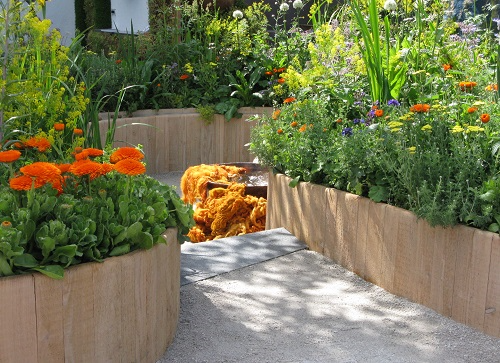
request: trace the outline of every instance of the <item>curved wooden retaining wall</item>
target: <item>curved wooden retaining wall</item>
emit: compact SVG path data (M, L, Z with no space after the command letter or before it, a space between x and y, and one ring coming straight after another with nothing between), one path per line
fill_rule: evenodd
M308 183L301 183L293 189L288 186L291 178L270 173L269 180L266 229L284 227L298 238L307 243L310 249L323 254L366 280L375 284L394 294L428 307L443 315L490 335L500 338L500 238L498 234L463 226L450 228L432 227L424 220L420 220L411 212L334 189Z
M147 165L147 172L151 175L174 171L184 171L190 166L202 164L209 164L229 162L245 162L252 161L254 157L250 154L246 145L250 139L250 130L255 121L249 122L248 118L256 114L271 113L272 108L254 108L246 107L239 110L242 114L242 118L236 118L226 121L222 115L215 115L214 121L207 125L194 108L188 109L168 109L156 111L137 111L133 117L124 117L117 120L117 128L115 136L115 146L134 146L140 144L144 146L145 158ZM101 135L105 135L107 128L107 116L103 114L101 124Z
M87 263L71 267L65 271L65 279L55 280L38 273L0 278L0 363L33 363L80 362L84 363L135 362L155 362L162 356L174 338L179 315L180 293L180 245L177 241L177 229L168 229L164 235L168 244L157 244L150 250L139 250L123 256L108 258L102 263Z

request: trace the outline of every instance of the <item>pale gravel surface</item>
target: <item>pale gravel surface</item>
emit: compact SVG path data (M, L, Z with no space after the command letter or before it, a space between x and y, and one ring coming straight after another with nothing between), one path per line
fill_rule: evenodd
M322 363L338 362L347 363L429 362L444 363L500 363L500 340L486 335L444 317L427 308L391 294L380 288L365 281L319 254L308 250L302 250L278 258L181 287L181 312L177 333L173 343L159 362L163 363L218 362L261 363L267 362Z

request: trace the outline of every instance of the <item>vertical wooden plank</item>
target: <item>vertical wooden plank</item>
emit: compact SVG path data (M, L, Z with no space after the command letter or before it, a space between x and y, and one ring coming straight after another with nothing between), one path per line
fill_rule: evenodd
M489 276L486 303L484 326L484 333L500 338L500 237L498 234L494 234L492 239L491 258Z
M473 246L471 262L471 272L469 276L469 298L467 318L467 325L471 326L479 330L483 331L486 305L486 299L488 284L488 277L490 269L491 252L493 235L489 232L475 229L473 239Z
M168 164L168 169L174 171L179 171L187 169L187 165L185 157L185 152L187 141L187 132L185 124L185 115L169 115L169 121L167 125L167 134L169 139L168 152L169 159Z
M115 272L121 269L120 257L106 259L105 263L99 264L93 264L94 286L94 318L96 322L95 329L95 361L107 362L111 362L119 359L118 353L121 354L122 342L120 334L122 330L121 321L122 317L121 302L119 298L121 295L122 274Z
M326 216L325 212L326 208L326 188L310 183L301 183L296 187L298 194L299 204L298 208L302 211L301 223L298 224L299 233L296 237L306 242L311 250L321 253L323 253L323 239L327 232L326 225Z
M386 220L385 215L387 204L378 204L370 200L369 207L369 211L367 223L367 228L370 232L366 247L366 254L365 263L366 270L365 275L365 279L370 282L377 285L381 282L381 271L380 266L382 259L383 229L384 221Z
M395 294L409 299L415 302L416 298L414 291L417 285L416 272L416 249L417 245L416 241L417 229L417 217L412 213L408 211L400 209L401 214L399 219L397 236L397 245L395 261L395 270L396 272L394 277L393 292Z
M181 247L177 240L176 229L171 229L167 231L166 237L168 246L166 263L167 267L167 283L166 285L169 292L168 294L167 307L167 316L168 324L167 329L168 333L167 340L167 346L173 341L175 334L177 328L180 310L180 263Z
M3 327L0 331L0 362L13 363L38 362L37 355L36 320L35 309L35 296L33 276L31 275L4 277L0 278L0 290L3 292L0 295L0 321ZM4 327L10 327L13 329L8 329Z
M33 274L34 279L36 299L37 330L38 346L38 362L52 362L56 363L65 361L63 328L64 324L63 309L63 281L50 278L41 274Z
M356 258L355 255L356 250L355 245L357 238L357 222L358 204L359 196L353 194L342 192L342 197L338 198L337 209L337 214L339 217L342 212L343 218L341 224L342 233L342 238L339 238L339 242L341 250L341 264L346 268L351 271L353 270L354 262ZM338 218L336 223L339 223Z
M155 316L156 312L156 305L158 302L156 287L157 287L158 277L156 273L157 261L156 251L158 250L159 246L155 246L154 252L150 249L144 254L145 260L146 273L143 277L142 284L144 284L146 288L146 314L147 318L146 331L146 349L144 362L154 362L159 357L155 355L156 351L156 328L157 320ZM152 320L151 317L155 317Z
M155 284L153 288L156 294L156 299L152 302L154 302L155 311L151 313L156 317L155 322L153 339L154 347L154 357L161 357L164 353L166 351L169 337L169 324L167 315L168 305L169 283L168 269L167 262L169 258L168 251L171 243L177 243L177 241L169 241L167 245L162 244L154 247L154 262L155 280Z
M380 276L381 278L379 286L390 292L394 292L394 284L397 246L398 240L398 233L400 221L403 217L400 209L389 205L386 208L383 231L383 238L380 269L381 268Z
M425 220L419 219L417 227L418 242L417 251L417 263L418 269L417 276L418 280L417 289L417 302L428 307L430 304L430 300L431 278L433 255L435 240L435 228L431 227Z
M220 115L216 115L215 118L215 141L217 148L216 159L210 163L219 163L225 159L224 149L224 145L226 142L226 133L225 122L224 116Z
M267 213L271 213L270 217L269 217L271 228L283 227L300 239L299 235L302 212L297 188L292 188L287 185L292 179L282 174L277 174L275 179L277 188L276 193L272 192L273 194L269 196L273 198L271 204L272 211L269 211L269 203L266 215L266 221L267 219Z
M467 318L469 294L469 287L470 281L469 276L471 273L471 264L473 244L472 242L475 229L462 226L457 226L454 235L454 240L456 248L455 277L454 275L453 291L452 312L451 317L455 320L464 324L467 322Z
M370 232L368 229L368 225L369 205L370 200L367 198L359 198L358 203L358 214L356 227L357 231L356 239L355 252L355 258L353 268L353 272L360 276L361 278L365 278L366 264L366 250Z
M154 131L154 140L156 148L154 155L150 157L150 162L148 165L147 170L149 175L155 174L159 174L169 172L165 163L166 158L168 161L168 148L164 145L168 144L167 137L165 130L165 116L156 116L153 124L155 128ZM154 164L154 171L149 169L149 164Z
M94 319L93 268L92 263L86 263L74 267L65 271L63 290L63 308L62 312L64 316L64 339L65 355L66 361L81 362L90 362L95 361L95 339L94 335L95 327L97 323ZM81 316L90 317L87 319L81 319ZM81 344L81 342L86 342L86 344Z
M187 114L184 118L185 125L186 131L186 144L182 146L185 150L185 161L187 166L197 165L201 164L202 156L205 152L202 141L202 134L203 120L199 119L198 114Z
M122 344L122 363L136 363L136 341L138 332L137 331L137 321L133 318L137 312L136 297L135 275L136 273L135 268L137 261L135 257L135 253L131 253L120 257L122 278L120 282L120 300L122 316L121 324L123 329L120 333Z
M210 124L203 124L203 120L200 128L202 131L199 143L202 151L201 156L201 164L214 164L217 159L217 153L218 145L216 141L216 132L217 124L215 120ZM192 140L189 141L192 142ZM190 145L187 146L190 147Z
M328 231L323 237L323 255L340 264L341 252L339 242L339 226L342 221L338 220L340 217L337 213L337 209L338 199L340 194L338 190L331 188L327 188L326 191L325 226L325 231Z
M135 301L136 305L135 308L136 332L135 330L136 338L135 340L136 350L135 363L146 362L146 351L148 350L147 311L147 286L143 278L147 273L148 269L146 256L142 254L134 254L135 266L135 274L133 280L135 291Z

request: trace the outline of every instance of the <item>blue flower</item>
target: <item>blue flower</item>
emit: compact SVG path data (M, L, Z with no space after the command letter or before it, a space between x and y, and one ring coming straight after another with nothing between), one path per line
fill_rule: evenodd
M345 136L351 136L353 133L353 131L351 127L347 127L342 130L342 135Z
M399 100L398 102L396 99L392 99L390 100L386 103L390 106L400 106Z
M361 123L364 124L365 122L365 120L363 119L359 119L357 118L353 120L353 123L356 125Z

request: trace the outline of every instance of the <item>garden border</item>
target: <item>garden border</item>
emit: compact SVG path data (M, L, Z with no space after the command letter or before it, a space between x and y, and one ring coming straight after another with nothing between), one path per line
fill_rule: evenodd
M433 227L409 211L331 188L309 183L299 183L294 189L289 186L292 179L282 174L273 175L270 171L269 179L266 229L283 227L307 244L311 250L321 253L366 280L381 287L389 292L430 308L443 315L492 336L500 338L500 238L498 234L460 225L452 228Z
M154 362L162 356L173 340L177 327L180 303L180 245L177 239L177 228L169 228L163 235L168 244L155 244L151 250L138 250L122 256L108 258L102 263L92 262L73 266L65 270L64 280L56 280L37 273L0 278L0 319L2 326L0 333L0 361L5 363L22 362L118 362L123 361Z

